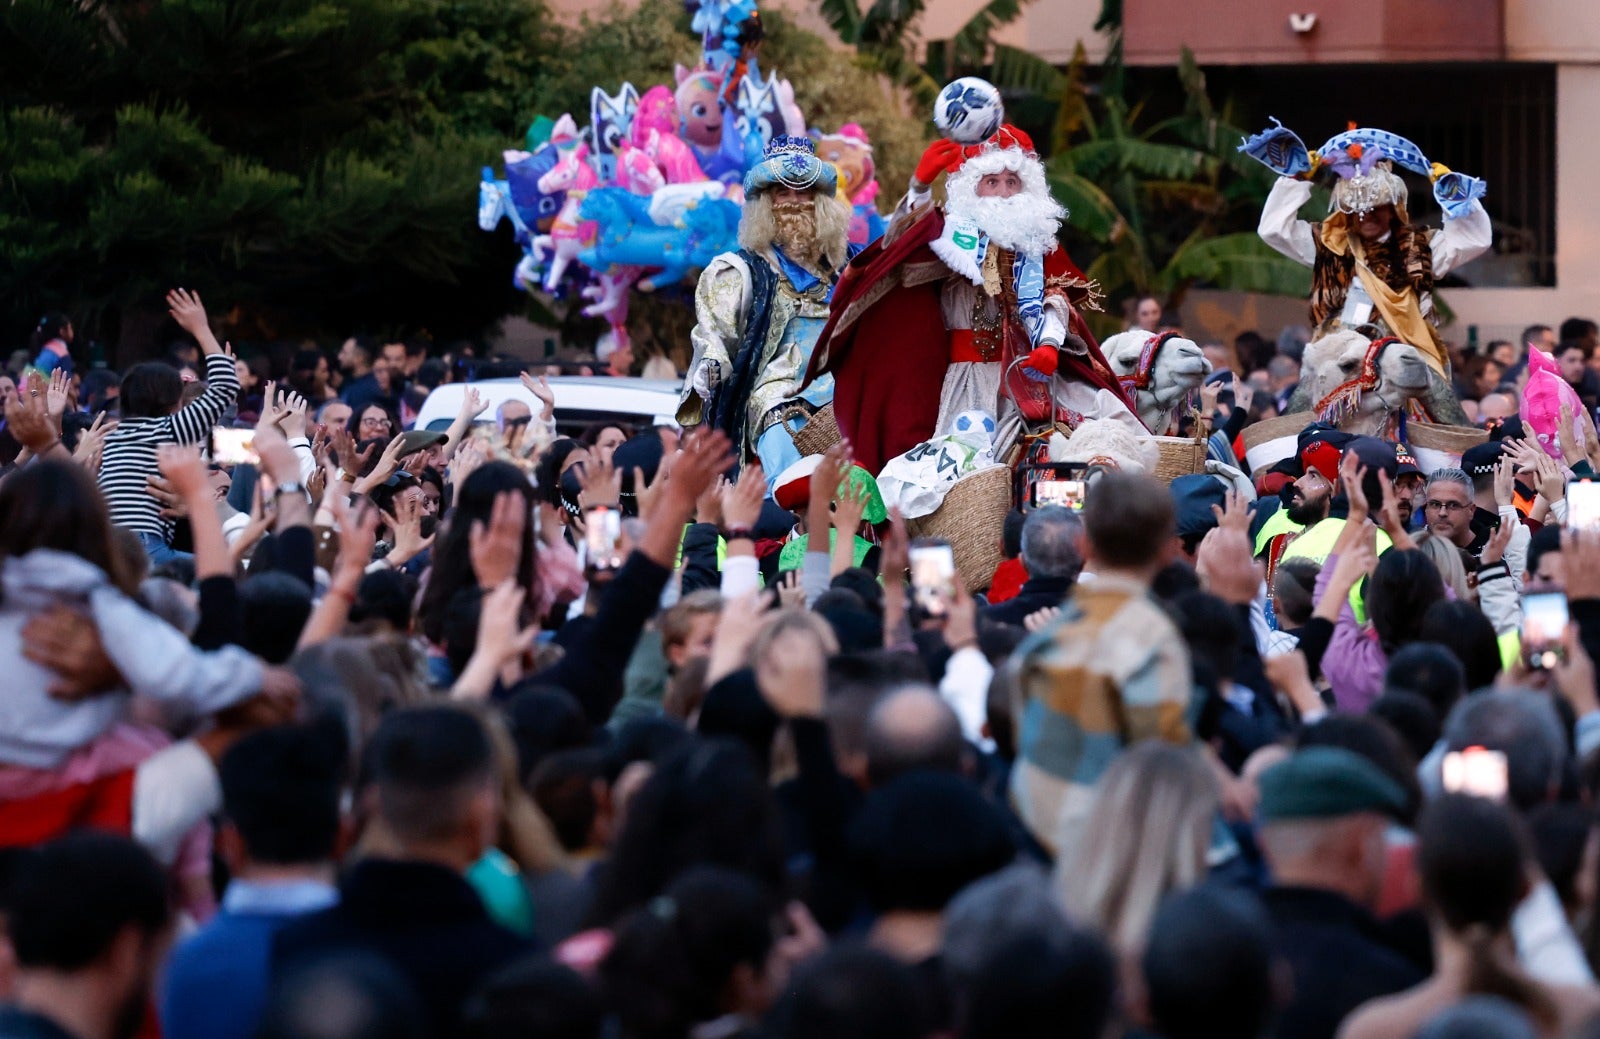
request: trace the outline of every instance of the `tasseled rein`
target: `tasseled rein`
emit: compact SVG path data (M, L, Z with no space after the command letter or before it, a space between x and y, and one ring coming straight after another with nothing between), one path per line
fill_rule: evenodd
M1357 414L1362 393L1376 390L1380 379L1379 366L1383 350L1389 345L1402 343L1396 336L1378 338L1370 343L1357 376L1342 383L1318 402L1315 409L1319 421L1342 428L1344 422ZM1405 423L1409 412L1410 416L1432 422L1432 416L1421 402L1413 399L1399 413L1390 416L1385 430L1403 439Z
M1130 403L1137 405L1137 391L1149 388L1154 366L1159 351L1166 342L1180 337L1180 333L1175 331L1165 331L1150 336L1143 347L1137 365L1132 373L1118 378L1119 385Z

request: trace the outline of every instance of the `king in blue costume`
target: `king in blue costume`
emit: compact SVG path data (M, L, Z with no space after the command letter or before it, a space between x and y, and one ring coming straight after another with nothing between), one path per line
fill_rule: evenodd
M759 458L770 481L801 456L792 439L814 413L832 401L832 377L801 387L839 275L854 250L847 239L851 210L837 199L835 168L817 158L809 138L775 136L743 182L746 196L739 229L740 250L718 255L701 274L695 295L696 324L691 334L694 353L677 417L686 426L705 424L728 433L743 459Z

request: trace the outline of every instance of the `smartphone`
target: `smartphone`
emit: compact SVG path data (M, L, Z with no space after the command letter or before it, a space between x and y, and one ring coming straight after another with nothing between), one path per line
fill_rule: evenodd
M919 538L910 545L909 557L914 604L928 616L942 617L948 614L950 602L955 593L955 562L952 544L941 538Z
M1503 801L1508 793L1508 766L1506 753L1479 747L1470 747L1460 751L1447 753L1442 760L1442 786L1447 793L1457 793Z
M211 435L212 451L212 460L218 464L228 466L243 464L259 464L259 457L253 446L254 429L237 429L219 426L213 428Z
M1600 483L1588 481L1570 483L1566 489L1567 513L1567 526L1572 529L1600 529Z
M1569 619L1567 599L1564 592L1538 592L1525 595L1523 599L1523 624L1521 632L1521 647L1525 662L1530 668L1548 670L1564 660L1563 638Z
M619 509L603 506L586 509L584 517L585 531L586 569L591 572L615 570L622 565L620 546L622 514Z
M1031 505L1035 508L1053 505L1066 507L1075 511L1082 511L1086 491L1086 482L1082 480L1038 480L1031 485Z

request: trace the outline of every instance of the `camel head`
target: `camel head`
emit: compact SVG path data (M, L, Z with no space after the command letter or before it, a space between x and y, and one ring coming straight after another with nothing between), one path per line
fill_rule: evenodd
M1150 333L1136 329L1111 336L1102 343L1102 352L1117 378L1134 395L1137 415L1153 433L1164 434L1185 399L1212 372L1212 365L1196 342L1171 334L1150 353L1146 351L1154 336Z
M1430 389L1430 369L1417 349L1396 340L1381 345L1375 357L1370 357L1374 340L1355 330L1340 329L1307 344L1302 363L1302 382L1296 397L1303 397L1308 407L1318 411L1321 418L1349 432L1361 432L1380 425L1393 414L1402 411L1410 399L1427 396Z

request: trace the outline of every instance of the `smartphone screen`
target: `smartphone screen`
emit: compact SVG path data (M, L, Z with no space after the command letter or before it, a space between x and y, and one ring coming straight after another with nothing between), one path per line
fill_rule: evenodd
M1566 490L1567 510L1567 526L1572 529L1600 529L1600 483L1587 481L1569 483Z
M1502 801L1508 794L1508 763L1505 753L1480 747L1470 747L1461 751L1448 753L1443 757L1441 774L1443 789L1449 793L1458 793Z
M586 567L592 571L614 570L622 565L619 549L622 514L616 509L602 506L587 509L585 513L585 533Z
M254 429L237 429L219 426L213 428L211 436L212 450L212 460L218 464L228 466L243 464L258 464L259 458L253 446Z
M910 546L909 557L914 604L929 616L943 616L948 613L950 600L954 595L955 563L952 545L941 539L919 539Z
M1086 482L1081 480L1039 480L1032 484L1031 504L1035 508L1053 505L1062 506L1078 512L1082 509L1086 492Z
M1523 601L1524 620L1521 635L1521 646L1524 659L1531 669L1549 669L1564 659L1562 641L1569 619L1567 599L1564 592L1539 592L1525 595Z

